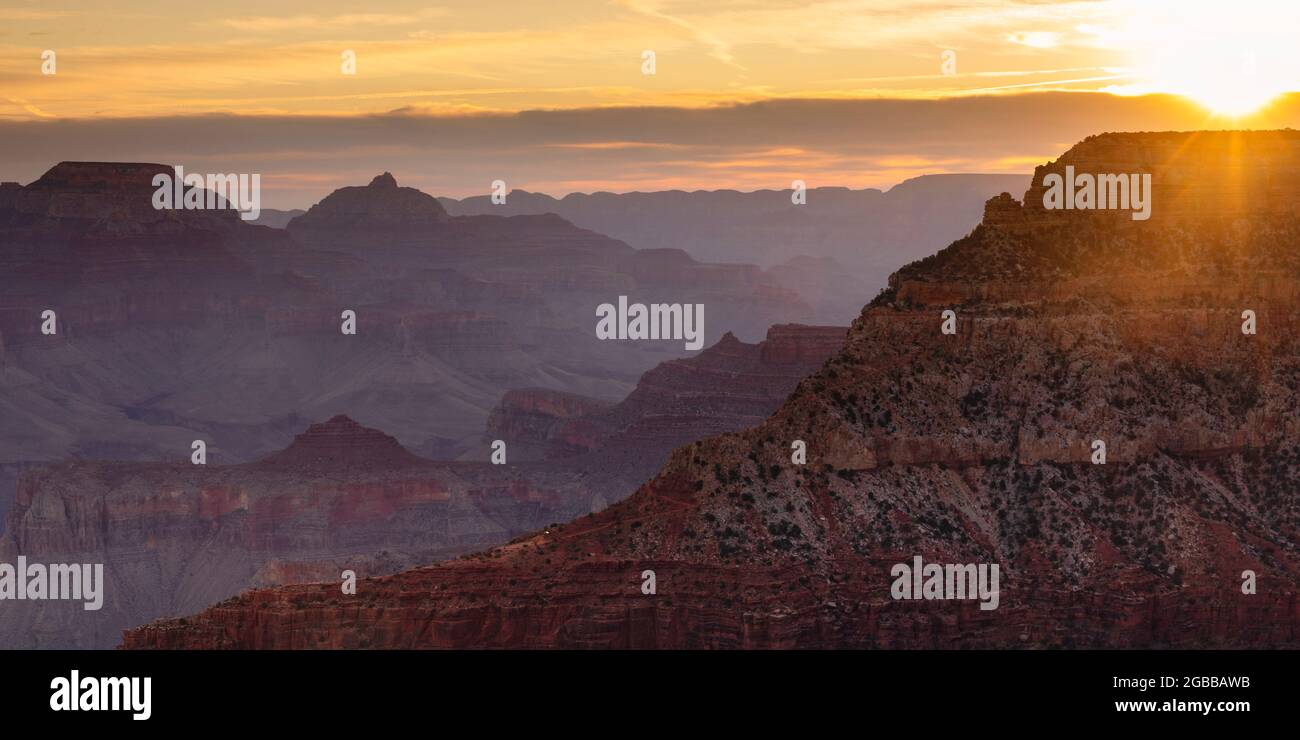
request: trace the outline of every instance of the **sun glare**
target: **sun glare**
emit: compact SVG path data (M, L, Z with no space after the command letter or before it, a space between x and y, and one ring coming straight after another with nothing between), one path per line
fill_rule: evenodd
M1134 91L1164 92L1183 95L1216 114L1238 117L1253 113L1283 94L1296 89L1300 80L1300 5L1293 0L1228 4L1190 0L1144 0L1125 4L1124 29L1114 39L1125 47L1133 62Z
M1185 96L1213 112L1231 116L1244 116L1261 108L1285 92L1288 86L1284 81L1267 79L1258 69L1258 62L1246 52L1237 60L1213 60L1209 58L1179 60L1175 65L1169 65L1155 81L1156 89Z

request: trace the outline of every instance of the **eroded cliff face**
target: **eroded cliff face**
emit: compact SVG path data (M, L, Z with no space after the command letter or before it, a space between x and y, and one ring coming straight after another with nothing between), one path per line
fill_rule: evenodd
M278 258L287 260L300 253L283 233L242 223L234 210L157 209L153 207L154 176L174 174L172 168L155 164L62 162L25 188L9 182L0 196L0 304L0 333L11 348L41 335L38 317L43 309L58 309L64 326L89 333L150 324L192 325L205 311L233 319L248 311L230 296L232 280L256 284L255 273Z
M901 270L852 327L843 350L800 384L776 414L750 430L681 447L653 481L607 510L455 562L366 581L352 597L310 585L248 593L185 619L158 622L126 633L126 647L1041 647L1294 646L1299 644L1300 447L1295 412L1300 405L1296 247L1300 232L1286 208L1254 209L1253 203L1283 203L1300 160L1300 132L1109 134L1086 141L1063 157L1080 171L1156 171L1153 217L1145 223L1105 211L1050 211L1034 205L1044 177L1062 162L1039 169L1024 206L1005 196L992 200L983 224L941 253ZM974 601L896 601L890 597L890 567L918 556L936 563L999 563L1000 607L982 611ZM956 333L943 333L941 310L956 310ZM1243 310L1258 316L1257 334L1242 334ZM792 463L791 444L807 443L807 465ZM645 570L656 572L657 594L641 592ZM1255 594L1242 592L1247 569L1258 575ZM1095 441L1106 443L1105 464L1094 464Z
M592 422L591 418L605 412L614 404L578 395L538 388L509 390L493 410L488 419L485 438L506 440L517 459L544 459L570 456L595 449L601 441L600 437L604 430Z
M536 389L508 392L490 418L486 437L509 440L532 458L558 460L593 451L620 458L620 465L638 471L642 480L651 476L672 449L684 443L753 426L775 411L803 377L814 371L843 346L847 328L790 324L771 327L762 343L744 343L729 333L697 356L664 362L643 374L634 390L618 404L603 404L595 400Z

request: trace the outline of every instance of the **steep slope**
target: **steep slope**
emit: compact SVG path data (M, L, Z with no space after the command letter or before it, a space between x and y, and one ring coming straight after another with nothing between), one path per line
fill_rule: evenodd
M1090 138L1036 172L1023 206L1007 196L991 199L980 227L939 254L900 270L851 328L845 349L796 389L779 411L756 428L679 448L658 476L630 498L604 511L456 562L366 581L349 597L323 585L250 592L186 619L156 623L125 634L126 647L1117 647L1300 646L1300 490L1298 315L1300 309L1299 132L1109 134ZM1045 179L1068 166L1081 173L1151 173L1154 186L1152 218L1135 222L1130 211L1045 210ZM898 600L891 597L892 567L918 556L928 562L997 564L1001 567L1000 606L986 611L972 600ZM792 463L791 444L807 442L807 465ZM941 310L956 310L956 333L943 333ZM1241 331L1247 309L1258 316L1258 333ZM646 570L656 573L657 593L642 593ZM1096 440L1107 444L1104 465L1094 458ZM1258 577L1254 590L1243 587L1245 570Z

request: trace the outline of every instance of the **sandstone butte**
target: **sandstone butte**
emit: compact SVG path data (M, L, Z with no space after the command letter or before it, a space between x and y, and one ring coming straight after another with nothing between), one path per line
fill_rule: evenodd
M631 497L602 511L457 561L362 581L353 596L328 583L251 591L188 617L158 621L124 633L125 648L716 648L1271 647L1300 645L1299 446L1300 131L1108 134L1091 137L1037 171L1022 203L1005 194L989 201L983 221L964 239L899 271L853 324L843 350L801 382L779 410L758 426L678 448L660 472ZM916 555L929 562L1001 564L1001 608L981 612L975 602L891 601L889 567ZM1153 217L1137 223L1125 212L1044 210L1042 177L1069 164L1080 172L1153 174ZM795 438L807 441L808 464L792 465L789 448ZM1108 444L1107 464L1090 463L1090 444L1099 438ZM958 311L957 334L939 332L944 309ZM657 594L641 594L642 571L656 571ZM1258 334L1241 332L1243 310L1256 311ZM1257 593L1243 594L1242 571L1257 573Z

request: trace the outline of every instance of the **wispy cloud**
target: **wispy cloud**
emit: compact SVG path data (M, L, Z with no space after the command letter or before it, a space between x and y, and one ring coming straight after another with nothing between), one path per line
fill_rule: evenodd
M416 12L404 14L376 13L352 13L335 15L255 16L220 20L222 25L243 31L263 33L295 31L354 29L358 27L391 26L401 26L428 21L445 15L449 12L444 9L423 9Z
M687 31L699 42L705 45L710 51L710 56L727 65L742 71L745 68L736 62L730 45L715 33L706 30L696 23L662 11L650 0L623 0L623 4L633 11L651 18L666 22Z
M0 21L28 21L49 20L67 17L72 15L70 11L52 10L39 10L5 7L0 7Z
M660 142L614 141L600 141L598 142L556 143L547 144L546 146L567 149L592 150L612 150L655 149L663 150L674 149L684 149L689 148L682 145Z
M50 119L58 117L44 111L27 101L22 99L6 96L6 100L12 104L17 106L29 113L39 118L43 118Z
M1062 37L1060 33L1048 31L1018 31L1009 34L1007 38L1011 43L1041 49L1049 49L1060 45Z

